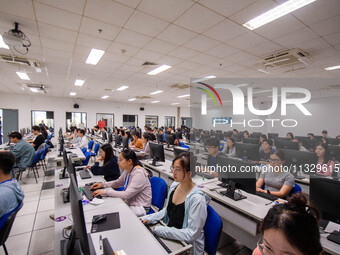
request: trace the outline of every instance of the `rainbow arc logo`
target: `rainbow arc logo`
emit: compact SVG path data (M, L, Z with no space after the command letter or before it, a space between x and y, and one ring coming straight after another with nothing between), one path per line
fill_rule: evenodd
M220 97L216 90L210 85L202 82L196 82L199 84L204 86L208 88L212 91L214 92L214 93L217 97L222 107L222 102ZM216 106L217 104L216 99L214 97L212 93L208 90L204 88L198 87L197 88L207 93L213 100L215 104Z

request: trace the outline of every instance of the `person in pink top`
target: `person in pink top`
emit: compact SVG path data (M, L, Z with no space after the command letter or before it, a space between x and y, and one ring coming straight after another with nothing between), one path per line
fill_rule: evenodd
M326 176L332 176L335 166L335 162L331 159L330 151L328 145L324 143L318 143L315 147L315 152L317 155L318 159L317 166L316 170L318 174Z
M147 154L149 155L150 153L149 142L150 138L150 134L146 133L144 133L142 137L143 147L143 151Z
M109 182L97 183L93 184L90 189L96 189L92 194L94 197L99 195L120 198L126 202L134 213L138 217L146 215L150 210L152 195L151 189L151 185L149 179L151 177L151 173L144 168L137 158L135 152L129 149L125 149L119 154L118 161L119 168L125 170L122 174L117 180ZM123 187L123 190L119 191L113 189ZM98 189L100 188L106 188L104 189Z

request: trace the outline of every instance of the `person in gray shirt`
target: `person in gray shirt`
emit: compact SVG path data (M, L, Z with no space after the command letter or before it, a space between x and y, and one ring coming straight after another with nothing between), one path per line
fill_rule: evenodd
M264 167L256 184L256 191L266 193L268 193L281 198L287 198L292 189L295 185L295 181L294 177L288 170L284 169L283 165L285 162L285 153L281 150L277 150L271 154L269 160L270 164ZM265 185L265 188L262 186Z
M16 167L17 167L22 170L26 168L32 164L35 154L35 152L34 147L22 139L22 135L18 132L13 132L9 134L9 136L11 143L15 143L16 145L15 146L11 148L11 151L14 155L16 159Z

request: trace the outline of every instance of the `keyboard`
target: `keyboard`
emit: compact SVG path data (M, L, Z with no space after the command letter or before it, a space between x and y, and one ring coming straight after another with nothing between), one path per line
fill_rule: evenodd
M203 172L196 172L197 174L198 175L203 177L207 179L212 179L215 178L211 175L207 173Z
M79 174L82 180L83 179L87 179L92 178L89 172L90 171L85 170L81 170L80 169Z
M146 225L146 227L152 234L156 239L169 254L172 253L172 252L162 240L156 235L150 227Z
M84 185L86 186L82 187L82 191L83 193L89 201L92 201L94 197L92 197L92 192L93 194L94 190L90 190L90 186ZM99 196L96 197L100 199L103 197L99 195Z
M256 192L256 195L267 199L273 201L277 200L279 197L273 195L268 193L258 192Z

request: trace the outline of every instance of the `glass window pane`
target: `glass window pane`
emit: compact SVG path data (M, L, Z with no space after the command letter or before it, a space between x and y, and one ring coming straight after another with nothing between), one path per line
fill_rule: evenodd
M127 127L133 126L137 127L138 125L138 115L123 115L123 127L129 128Z
M47 126L52 130L54 130L54 112L52 111L32 111L32 126L36 125L39 126L39 123L40 125L43 119L45 125Z
M155 128L153 127L158 127L158 116L146 115L145 118L145 125L148 127Z

